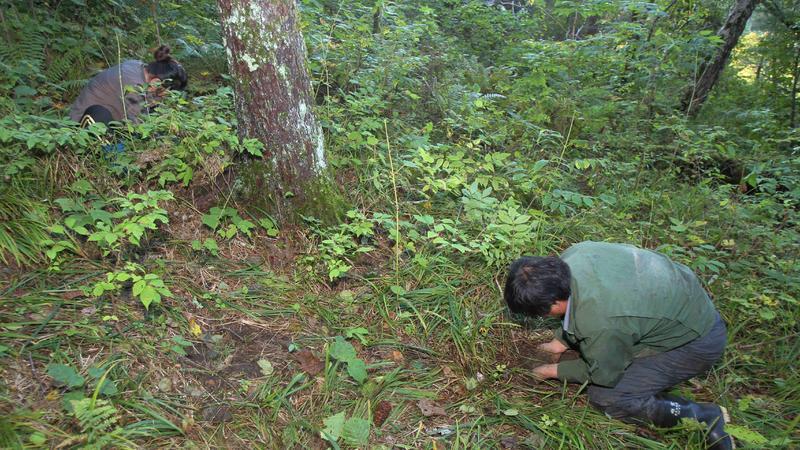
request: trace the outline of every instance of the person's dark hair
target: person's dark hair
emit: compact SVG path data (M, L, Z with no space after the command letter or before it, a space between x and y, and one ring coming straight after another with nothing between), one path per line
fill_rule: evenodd
M145 66L149 74L160 79L164 87L175 90L183 90L187 86L188 80L188 76L181 64L170 55L170 47L166 45L161 45L155 50L153 54L155 60Z
M504 293L505 301L512 312L536 317L546 315L550 310L551 306L559 300L567 300L571 293L570 289L571 273L568 265L558 257L535 257L527 256L520 258L511 264L506 282Z

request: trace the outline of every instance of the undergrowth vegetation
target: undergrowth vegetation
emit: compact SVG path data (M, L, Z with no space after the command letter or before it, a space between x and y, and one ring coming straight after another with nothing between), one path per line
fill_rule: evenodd
M753 448L789 448L800 445L800 277L798 215L800 196L800 138L785 94L790 68L784 35L773 29L747 35L699 118L691 121L676 109L681 91L719 40L713 31L728 7L721 2L555 2L507 8L476 1L302 1L301 12L319 118L324 127L327 158L350 207L342 223L330 225L308 216L301 226L280 226L267 212L236 202L234 165L241 159L262 156L262 143L239 139L214 2L115 2L96 15L79 14L82 2L59 2L52 12L19 4L3 12L0 30L8 43L0 48L0 423L1 448L307 448L518 448L702 448L703 433L689 425L665 431L623 424L591 409L579 387L533 381L530 348L549 337L548 323L509 316L501 301L506 264L522 254L555 254L581 240L624 242L655 249L692 268L701 277L730 328L726 358L707 376L679 386L683 396L724 404L733 415L732 435ZM159 40L170 41L190 74L189 93L171 95L142 122L111 130L100 124L82 130L64 118L69 104L95 70L138 56Z

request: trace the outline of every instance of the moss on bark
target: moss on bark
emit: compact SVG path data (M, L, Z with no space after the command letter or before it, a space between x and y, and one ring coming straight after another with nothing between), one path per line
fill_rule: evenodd
M326 224L338 223L342 220L349 206L343 194L326 171L316 177L296 181L293 187L296 191L283 190L275 184L277 175L273 166L268 160L254 159L238 164L235 170L235 195L245 209L266 211L275 217L281 223L299 223L303 216L311 216L319 219Z

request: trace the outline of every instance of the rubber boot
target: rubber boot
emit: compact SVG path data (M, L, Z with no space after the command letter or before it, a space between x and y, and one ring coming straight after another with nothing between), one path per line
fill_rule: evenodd
M725 432L724 425L729 420L726 410L714 404L706 403L696 403L670 396L671 400L658 399L654 402L653 407L649 412L649 419L656 425L662 427L673 427L683 418L693 419L706 425L707 430L705 439L710 450L730 450L735 448L733 438Z

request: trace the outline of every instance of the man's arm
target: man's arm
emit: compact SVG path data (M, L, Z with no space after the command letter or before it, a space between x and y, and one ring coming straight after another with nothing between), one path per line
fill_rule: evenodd
M595 384L612 387L619 381L624 371L633 360L633 337L617 330L604 329L592 336L581 341L579 345L581 355L581 359L566 361L556 364L550 364L539 366L533 370L533 375L540 379L557 378L568 381L581 383L589 381Z
M615 329L604 329L579 342L581 359L562 362L557 366L557 378L564 380L582 383L588 381L594 384L610 387L614 387L622 376L624 371L633 360L633 348L634 340L633 336Z

